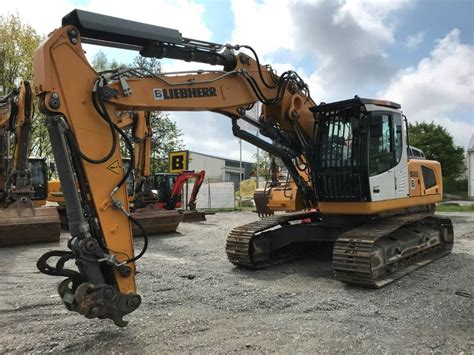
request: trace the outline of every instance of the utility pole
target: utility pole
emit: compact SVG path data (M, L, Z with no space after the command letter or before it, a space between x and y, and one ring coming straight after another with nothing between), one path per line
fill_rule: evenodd
M258 190L259 184L259 149L257 146L256 161L256 187ZM256 103L256 111L257 121L259 117L259 105L260 104ZM259 137L259 131L257 128L256 136Z
M242 197L240 194L240 188L242 180L242 139L239 139L240 152L239 169L239 206L241 209L242 205Z

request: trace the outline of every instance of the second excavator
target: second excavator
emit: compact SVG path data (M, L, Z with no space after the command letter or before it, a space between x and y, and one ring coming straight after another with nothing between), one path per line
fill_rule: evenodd
M118 127L115 112L128 110L143 111L213 111L230 118L234 135L265 150L282 161L298 190L301 211L266 218L235 228L228 237L225 250L230 261L237 266L256 269L281 261L281 251L297 242L328 241L334 243L333 262L336 279L365 287L380 287L417 268L450 252L453 241L453 228L450 219L434 215L435 204L442 199L441 169L439 162L424 160L408 160L406 132L400 105L389 101L355 98L338 102L317 104L311 98L308 87L297 73L290 70L277 76L270 66L261 64L255 51L250 46L222 45L183 37L177 30L154 26L83 11L75 10L63 18L62 27L51 33L48 39L36 50L34 59L35 89L44 113L67 206L71 235L68 251L51 251L39 258L38 267L45 274L67 277L58 287L61 298L69 310L79 312L89 318L111 318L119 327L126 324L122 317L137 308L141 301L135 287L135 261L143 256L146 247L134 257L130 222L138 223L129 213L125 183L130 170L116 174L109 171L112 166L123 166L118 142L121 136L129 152L134 150L131 142ZM84 55L82 42L138 50L142 56L175 59L218 65L222 70L197 71L154 75L143 68L132 68L107 76L95 72ZM239 128L239 120L244 120L258 128L265 140ZM263 103L262 114L257 121L249 117L246 112L257 102ZM64 267L68 260L74 260L78 271ZM52 257L60 258L54 267L49 261Z
M54 207L42 206L46 203L47 191L47 173L45 159L29 159L30 149L30 138L33 116L33 104L34 96L30 83L25 80L20 85L4 98L0 99L0 247L6 246L39 242L59 242L60 228L59 217ZM13 137L13 142L10 142L10 137Z

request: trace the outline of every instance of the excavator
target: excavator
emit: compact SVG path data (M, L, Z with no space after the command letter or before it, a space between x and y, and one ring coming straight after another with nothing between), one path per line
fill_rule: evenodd
M151 178L150 164L151 162L151 140L152 136L151 123L151 112L137 111L139 112L127 111L125 112L118 112L118 128L122 130L130 130L134 145L134 160L133 171L130 175L133 181L131 194L129 193L129 201L132 207L132 215L142 226L148 234L158 234L175 232L184 217L175 209L163 209L158 206L152 201L146 201L143 186L147 186ZM133 227L133 234L137 236L142 235L141 229L135 224ZM130 160L124 166L132 163Z
M116 111L213 111L230 118L235 136L253 144L281 160L298 189L302 209L296 212L272 216L233 229L227 238L225 249L229 261L238 267L257 269L282 261L286 248L297 242L329 241L334 244L332 265L337 279L345 283L376 288L384 286L404 275L450 252L453 241L453 227L449 218L434 215L435 205L442 197L441 165L436 161L407 159L406 131L400 105L390 101L358 98L318 104L311 98L308 86L296 72L289 70L278 76L269 65L262 65L255 51L248 45L223 45L184 37L176 30L74 9L63 18L61 27L52 32L34 53L35 91L44 114L67 207L71 237L67 250L47 252L38 259L37 266L42 273L65 278L58 287L59 295L68 310L78 312L89 318L109 318L118 326L126 326L124 316L134 311L142 303L135 284L135 262L146 253L147 235L141 251L134 253L131 223L142 228L129 212L125 182L132 169L111 171L110 167L123 166L120 150L120 139L133 157L133 144L117 125ZM154 74L140 67L97 73L88 62L81 46L85 43L135 50L145 57L166 58L214 65L220 69ZM262 114L257 121L246 113L257 102L263 103ZM268 141L240 128L241 120L255 126ZM75 261L76 269L65 266L68 261Z
M144 201L147 203L154 203L158 208L166 210L173 210L178 209L183 217L183 222L206 221L205 213L196 209L197 196L199 192L205 177L205 171L184 171L180 173L162 173L152 174L149 185L143 187L144 195ZM193 187L188 199L184 205L182 192L185 185L189 180L194 180Z
M0 247L41 242L58 242L60 235L60 226L58 214L54 208L44 206L47 194L47 175L46 163L44 159L29 159L29 148L33 111L33 103L34 97L30 83L25 80L19 86L6 96L0 99L0 232ZM10 136L13 136L13 149L10 157Z
M270 159L269 174L271 178L265 182L264 188L257 188L254 193L254 200L256 208L256 212L259 217L268 217L275 214L275 212L292 212L301 210L305 208L300 195L300 191L295 183L288 174L284 173L283 168L276 163L276 158L272 157ZM309 177L306 173L303 177L305 181L309 181Z
M128 202L131 206L131 214L135 220L139 221L147 234L151 235L175 232L183 218L182 214L174 209L164 209L160 208L154 203L147 201L143 201L142 187L145 182L150 180L151 135L150 115L143 112L138 112L128 111L126 112L117 112L117 125L123 132L131 131L131 137L134 143L135 163L133 171L128 177L125 183L127 186ZM64 200L64 195L60 180L51 180L48 184L49 188L48 201L58 203L57 208L61 218L61 223L64 228L68 228L68 216ZM123 165L114 164L108 167L109 171L117 173L124 169L128 169L130 165L130 159L122 159ZM142 235L142 230L133 224L133 235L138 236Z

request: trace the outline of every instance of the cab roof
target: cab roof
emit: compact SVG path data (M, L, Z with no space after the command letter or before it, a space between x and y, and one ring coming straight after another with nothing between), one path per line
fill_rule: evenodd
M370 104L387 107L394 109L401 109L401 105L397 103L391 101L375 99L362 98L355 96L354 98L335 102L327 103L322 102L320 105L315 106L309 109L314 113L325 111L330 111L342 109L361 104L365 106L366 105Z

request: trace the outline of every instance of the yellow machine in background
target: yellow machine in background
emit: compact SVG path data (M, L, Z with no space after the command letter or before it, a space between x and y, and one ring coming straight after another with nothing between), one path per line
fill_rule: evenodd
M59 241L60 233L60 227L59 218L55 208L41 207L45 204L47 193L47 171L44 159L29 159L30 136L33 112L33 94L29 81L23 81L19 88L10 93L7 97L0 99L0 238L0 246L6 246L39 242L50 242ZM10 135L13 135L13 150L10 157Z
M292 212L304 210L305 206L301 192L296 184L289 174L283 173L283 169L275 164L275 158L271 158L270 170L269 172L272 180L266 181L264 188L256 189L253 197L254 199L257 214L261 217L267 217L272 215L276 212ZM301 176L309 184L309 177L304 169L303 170Z
M234 135L263 149L283 162L301 197L301 211L266 218L233 229L225 242L228 260L236 266L253 269L266 267L280 261L287 248L298 242L329 242L333 244L333 266L337 280L365 287L380 287L450 252L454 240L451 220L433 214L435 204L443 199L440 163L424 160L408 161L406 134L399 105L394 102L359 98L318 105L311 98L308 87L297 73L290 70L277 76L269 65L261 65L255 52L248 46L221 45L182 37L176 30L75 10L63 18L63 26L51 33L48 39L36 50L34 60L35 90L44 113L67 208L71 237L67 251L54 251L44 254L38 261L38 270L47 274L66 277L59 287L59 293L68 310L79 312L89 318L111 318L119 327L126 324L122 317L136 309L142 298L136 293L135 262L144 254L147 245L134 257L131 222L142 228L129 211L125 182L135 164L133 160L124 173L120 150L119 137L134 158L132 142L119 127L115 113L119 111L213 111L231 119ZM118 69L98 75L87 61L81 44L87 42L137 50L142 56L183 60L220 66L221 70L152 75L143 68ZM238 120L244 120L258 128L267 141L240 128ZM262 116L256 122L246 112L259 100L262 104ZM65 268L66 260L74 260L79 271ZM54 257L60 258L55 267L47 262ZM243 53L242 48L249 50L253 56Z

